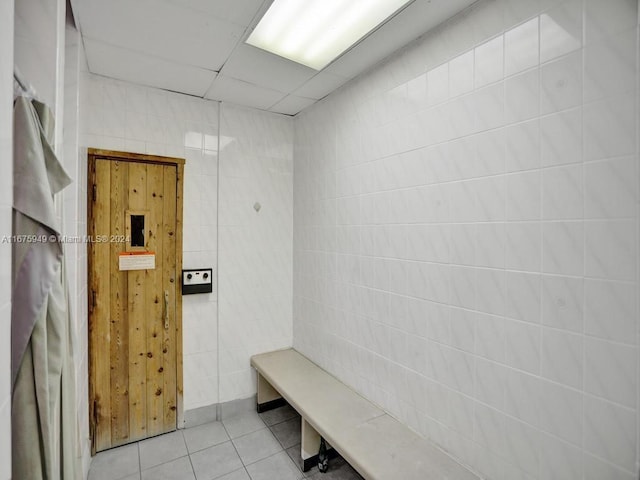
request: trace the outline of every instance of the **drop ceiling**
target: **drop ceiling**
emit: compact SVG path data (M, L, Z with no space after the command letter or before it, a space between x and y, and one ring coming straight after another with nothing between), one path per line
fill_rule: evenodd
M416 0L321 71L317 71L249 45L244 42L273 0L71 0L75 19L82 36L90 72L117 79L213 100L224 101L288 115L295 115L400 48L470 5L476 0Z

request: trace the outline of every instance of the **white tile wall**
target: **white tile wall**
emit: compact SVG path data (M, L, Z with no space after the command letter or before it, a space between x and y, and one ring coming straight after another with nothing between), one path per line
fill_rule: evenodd
M66 38L64 85L64 120L62 161L67 172L74 182L62 192L62 234L74 237L81 237L86 234L86 203L80 199L86 199L86 149L81 147L80 128L82 121L81 103L86 92L86 62L80 35L73 25L67 25L65 34ZM88 326L87 305L86 244L69 242L64 245L65 255L74 340L77 409L83 472L87 475L91 458L90 453L88 408Z
M0 16L2 24L0 46L0 96L0 156L3 171L8 172L3 177L0 198L0 230L2 235L11 235L12 179L11 175L12 165L12 105L13 77L13 27L14 1L4 2L0 9ZM11 479L11 405L10 348L11 342L10 338L11 298L11 245L4 242L0 247L0 254L3 267L0 273L0 302L3 354L0 364L0 445L2 445L0 456L0 479Z
M87 74L87 96L83 114L84 121L81 127L83 146L149 154L175 156L186 159L184 182L183 269L212 267L217 272L217 217L218 103ZM183 296L184 405L186 410L218 403L217 285L213 294ZM79 201L84 211L86 195L79 194ZM81 154L86 158L86 151Z
M293 145L293 120L289 117L267 113L223 103L221 107L220 150L219 233L219 296L220 402L252 396L256 391L255 373L250 367L250 355L292 346L292 291Z
M292 345L292 174L293 122L289 117L198 99L90 75L88 79L87 111L83 138L85 146L181 157L186 158L184 196L184 268L214 267L214 294L183 296L184 378L185 410L251 396L257 388L249 364L249 355ZM220 190L218 195L218 161L220 157ZM256 201L262 206L258 213L253 209ZM222 121L219 125L219 107Z
M64 15L58 19L58 7L65 5L57 1L29 0L15 3L15 14L14 61L25 81L31 84L39 96L55 113L58 90L57 79L58 53L58 29L63 27ZM64 69L64 55L62 55L60 67ZM59 46L63 49L64 45Z
M12 203L12 127L13 57L14 29L13 25L14 11L14 1L10 0L0 5L0 164L3 174L0 178L0 236L11 235L12 223L11 207ZM0 360L0 479L7 480L11 479L11 375L10 371L11 331L11 243L1 242L0 247L0 306L0 352L2 352Z
M483 1L296 118L294 202L294 347L491 480L532 479L635 479L639 468L638 423L639 344L637 87L638 11L635 0ZM408 59L422 58L422 71L407 70Z

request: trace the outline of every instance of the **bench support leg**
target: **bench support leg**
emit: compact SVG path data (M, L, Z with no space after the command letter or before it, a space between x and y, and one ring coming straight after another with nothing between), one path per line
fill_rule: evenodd
M318 461L321 438L320 434L302 417L301 428L301 455L303 472L307 472L312 468L318 465ZM337 454L325 439L327 450L327 454L329 458L334 458Z
M301 428L301 455L303 463L303 471L305 472L317 464L317 459L320 443L320 436L316 430L302 417Z
M260 413L285 405L286 401L281 396L259 372L257 375L257 412Z

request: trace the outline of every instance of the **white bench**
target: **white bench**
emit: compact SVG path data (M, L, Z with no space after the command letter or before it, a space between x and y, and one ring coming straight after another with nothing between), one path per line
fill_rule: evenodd
M367 480L480 480L477 476L427 441L393 418L293 349L288 349L256 355L251 358L251 364L258 373L257 403L259 413L280 405L286 400L302 417L301 453L305 472L316 463L321 436Z

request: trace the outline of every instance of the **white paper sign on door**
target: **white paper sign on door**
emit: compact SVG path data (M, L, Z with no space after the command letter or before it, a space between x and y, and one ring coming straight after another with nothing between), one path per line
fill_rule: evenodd
M137 252L124 252L119 255L119 271L142 270L155 269L155 252L149 252L139 253Z

